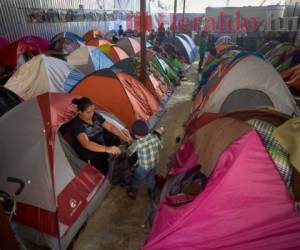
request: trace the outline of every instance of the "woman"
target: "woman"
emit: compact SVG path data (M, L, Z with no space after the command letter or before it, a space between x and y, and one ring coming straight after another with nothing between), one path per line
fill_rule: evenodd
M77 105L78 111L78 115L73 119L71 127L72 129L72 135L74 140L75 148L80 157L94 166L98 169L104 174L106 174L108 169L108 165L107 160L109 154L114 155L118 155L121 153L119 148L115 146L105 146L104 135L104 128L110 132L115 135L123 141L130 144L132 139L128 130L124 128L125 129L120 130L111 123L107 121L99 114L95 113L95 107L89 98L83 97L79 99L76 98L72 100L73 104Z
M159 45L161 45L161 44L165 39L166 33L163 22L159 27L158 30L157 34L156 39Z

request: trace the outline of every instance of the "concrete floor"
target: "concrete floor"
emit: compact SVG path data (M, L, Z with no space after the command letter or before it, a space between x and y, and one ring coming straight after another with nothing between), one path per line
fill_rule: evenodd
M81 232L73 245L73 250L137 250L142 246L147 236L147 230L140 227L144 222L149 201L145 187L139 192L136 200L129 200L124 189L115 186L110 192L101 206L88 221L86 226ZM167 111L160 122L159 126L163 126L166 132L164 138L164 147L161 153L161 159L158 168L158 172L164 175L167 173L167 166L171 156L173 155L176 149L176 144L175 137L183 135L183 124L186 120L191 108L191 98L197 77L197 64L194 64L186 75L187 81L182 81L182 85L177 88L167 105Z

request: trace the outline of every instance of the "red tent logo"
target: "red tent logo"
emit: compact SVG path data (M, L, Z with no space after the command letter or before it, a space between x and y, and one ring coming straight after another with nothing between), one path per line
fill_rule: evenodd
M71 199L69 203L70 207L74 209L75 208L78 206L78 202L74 199Z

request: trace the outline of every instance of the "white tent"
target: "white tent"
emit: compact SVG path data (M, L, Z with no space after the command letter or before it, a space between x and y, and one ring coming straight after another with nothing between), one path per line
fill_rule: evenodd
M229 112L237 110L256 108L262 106L267 106L275 109L281 112L291 115L298 112L295 101L289 90L278 73L277 73L272 65L265 61L255 56L244 56L233 64L228 72L224 75L222 77L214 91L210 91L206 97L206 101L202 108L203 112L212 112L216 113L221 112Z
M74 85L85 76L85 75L75 68L64 61L53 57L49 57L44 55L39 55L34 57L29 61L21 66L13 75L6 84L5 87L11 90L17 94L24 99L28 99L39 95L48 92L69 92Z

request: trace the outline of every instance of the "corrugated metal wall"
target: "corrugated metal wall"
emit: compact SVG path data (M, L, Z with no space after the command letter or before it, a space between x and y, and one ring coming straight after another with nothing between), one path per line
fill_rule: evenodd
M73 32L79 35L82 35L89 30L95 28L103 31L107 31L109 27L108 22L101 21L97 22L96 21L90 22L77 22L55 23L28 23L26 20L26 15L25 13L26 9L79 9L79 5L83 5L84 9L91 10L111 10L115 7L125 6L120 4L120 0L113 0L109 1L105 0L0 0L0 36L7 37L11 42L25 35L38 35L50 40L56 33L67 31ZM133 4L126 4L127 10L133 10L134 8ZM131 3L128 0L127 3Z
M300 14L300 0L287 0L286 3L285 16L289 17L294 16L299 16Z
M285 17L300 16L300 0L287 0L286 2ZM300 19L298 19L298 32L295 32L294 36L293 34L294 40L294 45L296 46L300 46Z

